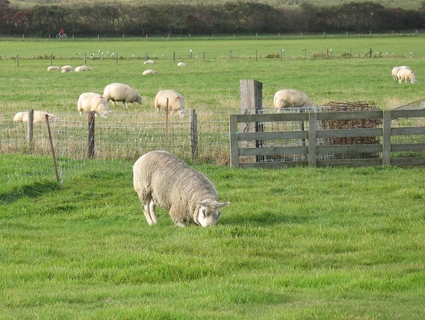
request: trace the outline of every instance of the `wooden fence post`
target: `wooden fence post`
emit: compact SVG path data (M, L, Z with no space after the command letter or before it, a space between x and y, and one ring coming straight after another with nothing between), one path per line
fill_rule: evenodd
M382 164L385 165L390 165L391 161L390 156L391 158L391 111L383 111L383 139L382 160Z
M317 113L315 112L310 112L309 115L309 129L308 156L308 161L309 167L316 167L317 155L316 156L317 136Z
M95 141L95 113L93 112L89 112L88 115L88 148L87 157L91 159L94 157Z
M34 144L33 141L34 127L33 123L34 119L34 110L32 109L28 111L28 133L27 138L29 149L32 152Z
M198 152L198 142L197 121L197 114L195 109L191 109L190 112L189 120L190 124L190 145L192 161L192 163L197 156Z
M249 79L245 80L240 80L241 110L241 114L260 114L263 112L262 105L262 83L257 81L253 79ZM251 132L263 132L263 123L259 122L253 123L246 123L243 125L242 132L246 133ZM254 147L263 147L263 141L259 140L254 141L243 141L243 147L253 148ZM256 156L256 162L263 160L264 156ZM249 162L255 162L254 160Z

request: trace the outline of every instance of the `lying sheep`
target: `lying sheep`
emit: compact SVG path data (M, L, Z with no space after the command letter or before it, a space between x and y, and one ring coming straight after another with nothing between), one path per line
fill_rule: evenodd
M179 62L177 65L177 66L182 67L188 66L189 65L185 62Z
M399 83L402 83L403 81L408 82L409 80L412 84L417 82L416 77L414 73L411 69L405 68L400 68L400 69L397 74L397 76Z
M61 67L61 71L62 73L71 72L74 70L72 66L68 65L63 66Z
M106 99L102 96L96 93L90 92L80 94L77 104L81 117L83 112L95 112L96 116L98 114L106 119L109 115L110 111L108 108L108 103Z
M107 101L111 100L116 107L116 101L121 101L126 109L128 109L128 103L135 103L142 104L142 99L139 93L132 87L126 84L118 83L112 83L107 85L104 89L103 95Z
M74 71L77 72L92 71L92 68L85 66L77 66Z
M154 64L154 61L152 60L147 60L143 63L146 64Z
M49 66L47 69L47 71L55 71L60 70L62 69L58 66Z
M179 113L181 115L179 116L184 116L185 112L185 100L183 96L179 93L173 90L162 90L157 93L157 94L155 98L154 105L158 113L160 109L160 108L167 109L167 98L168 100L168 110L170 110L175 113Z
M158 221L154 206L158 206L168 211L175 224L182 227L186 226L186 223L194 223L203 227L211 226L216 224L220 216L220 208L227 206L229 202L223 203L219 202L217 192L211 181L201 173L195 170L176 157L165 151L152 151L140 157L135 163L133 167L133 180L134 188L142 204L145 217L149 225L156 224Z
M300 107L312 106L310 99L306 93L304 92L293 89L283 89L276 92L274 96L274 107L278 109Z
M44 112L45 111L34 111L33 116L33 122L36 123L41 122L45 122L46 120L46 115L48 115L48 120L51 121L58 121L59 119L58 117L52 114ZM28 111L26 112L19 112L14 116L13 121L16 122L29 122L29 113Z
M151 69L148 69L142 72L144 73L141 74L146 75L153 74L157 74L159 73L155 70Z

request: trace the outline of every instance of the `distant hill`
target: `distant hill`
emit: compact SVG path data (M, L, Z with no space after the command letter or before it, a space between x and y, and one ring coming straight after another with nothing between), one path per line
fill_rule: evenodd
M36 5L71 5L101 3L108 3L112 4L116 3L138 5L136 6L155 4L189 4L193 5L212 4L223 4L227 2L251 2L268 4L268 5L279 8L294 8L305 2L318 6L326 6L339 5L351 2L364 2L366 1L340 0L310 0L306 1L302 0L212 0L208 1L202 0L146 0L139 1L133 0L123 0L119 1L113 0L9 0L11 7L19 8L32 7ZM421 7L425 0L370 0L370 2L378 3L386 7L408 9L416 10Z

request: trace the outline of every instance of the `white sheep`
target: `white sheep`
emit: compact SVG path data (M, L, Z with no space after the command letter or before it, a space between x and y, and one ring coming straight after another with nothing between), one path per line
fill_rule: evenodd
M304 92L293 89L283 89L276 92L274 96L274 107L278 109L287 108L304 107L308 106L312 106L310 99L306 93Z
M411 69L405 68L400 68L400 69L397 74L397 76L399 83L402 83L403 81L408 82L409 80L412 84L417 82L416 77L414 73Z
M177 65L177 66L182 67L188 66L189 65L185 62L179 62Z
M393 79L397 81L399 80L398 77L398 73L400 69L406 69L411 70L410 67L406 66L397 66L392 69L392 75Z
M152 60L147 60L143 63L146 64L154 64L154 61Z
M148 70L143 71L142 75L143 74L144 75L157 74L159 73L155 70L151 69L146 69Z
M170 110L175 113L179 113L181 115L179 116L184 116L185 112L185 100L183 96L179 93L173 90L162 90L157 93L157 94L155 98L154 105L158 113L160 109L160 108L167 109L167 99L168 101L168 110Z
M52 114L42 111L34 111L33 114L33 121L34 123L45 122L46 120L46 115L48 115L49 122L50 121L58 121L59 119L58 117ZM16 122L29 122L29 113L28 111L26 112L19 112L14 116L13 121Z
M140 157L135 163L133 167L133 180L134 188L142 204L145 217L149 225L157 224L158 220L154 207L158 206L169 211L170 216L176 225L183 227L188 223L194 223L203 227L211 226L216 224L220 216L220 208L227 206L229 202L223 203L219 202L217 192L213 184L206 176L190 167L190 166L176 157L165 151L152 151Z
M92 71L92 68L85 66L77 66L74 71L77 72Z
M128 109L128 103L135 103L142 104L142 99L139 93L132 87L126 84L118 83L112 83L107 85L104 89L103 95L107 101L111 100L116 107L116 101L121 101L124 107Z
M64 73L69 72L73 72L73 70L74 70L72 66L68 65L63 66L61 68L61 72Z
M49 66L47 69L47 71L55 71L60 70L62 69L58 66Z
M108 103L106 99L99 94L91 92L85 92L87 93L82 93L79 97L77 104L78 109L81 117L83 112L94 112L105 118L109 116L110 111L108 108Z

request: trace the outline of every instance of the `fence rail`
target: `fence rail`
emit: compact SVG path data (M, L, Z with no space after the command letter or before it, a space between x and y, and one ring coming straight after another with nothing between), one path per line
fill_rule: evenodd
M425 110L393 110L389 111L322 112L314 112L291 114L238 114L230 115L229 122L230 148L230 166L235 167L265 167L274 168L296 166L324 167L329 166L346 166L350 167L376 165L391 165L404 166L425 164ZM330 121L356 121L360 119L367 120L374 127L363 127L351 129L326 129L326 124ZM255 123L255 128L261 128L262 132L243 132L249 123ZM416 118L414 127L407 119ZM349 143L340 143L341 139L345 139ZM267 132L267 128L274 129ZM302 124L297 126L293 123Z

